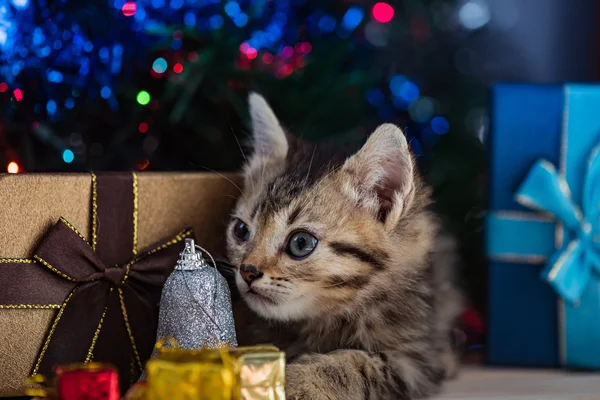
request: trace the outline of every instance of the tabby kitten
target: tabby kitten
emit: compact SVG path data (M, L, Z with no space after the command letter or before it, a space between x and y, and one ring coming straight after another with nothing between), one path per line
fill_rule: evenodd
M245 167L245 189L234 212L227 236L229 260L236 269L235 280L242 300L234 306L240 345L272 343L285 350L288 358L286 389L288 399L408 399L426 397L436 392L442 380L453 375L457 367L457 359L450 342L452 324L459 310L459 296L450 279L452 251L437 252L438 222L429 210L430 192L418 177L404 135L397 126L385 124L376 129L361 149L354 153L304 143L287 135L264 99L257 94L251 94L249 100L255 151Z

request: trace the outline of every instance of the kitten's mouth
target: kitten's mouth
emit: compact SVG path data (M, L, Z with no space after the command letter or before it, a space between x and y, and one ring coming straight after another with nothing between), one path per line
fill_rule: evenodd
M249 296L254 300L263 301L272 304L276 304L276 301L264 294L258 292L251 288L249 288L246 293Z

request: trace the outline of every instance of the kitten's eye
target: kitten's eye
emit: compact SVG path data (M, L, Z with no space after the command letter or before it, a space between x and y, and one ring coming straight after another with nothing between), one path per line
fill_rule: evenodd
M250 232L247 225L242 221L238 219L237 218L233 226L233 233L235 237L237 237L240 241L244 241L244 242L248 240L250 235Z
M312 235L306 232L298 232L290 237L287 251L289 255L293 257L298 259L306 257L312 253L316 247L318 243L318 239Z

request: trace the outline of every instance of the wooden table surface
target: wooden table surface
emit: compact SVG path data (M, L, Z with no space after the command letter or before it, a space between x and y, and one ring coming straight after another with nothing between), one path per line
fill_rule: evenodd
M600 373L578 372L568 372L557 370L531 370L509 369L495 369L484 367L464 367L460 376L456 380L447 382L443 391L439 396L434 398L438 400L464 400L468 399L487 400L544 400L548 399L557 400L600 400Z

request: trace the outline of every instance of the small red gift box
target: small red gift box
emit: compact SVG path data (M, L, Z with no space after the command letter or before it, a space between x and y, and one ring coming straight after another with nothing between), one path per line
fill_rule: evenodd
M91 363L89 364L65 366L56 368L56 390L59 400L119 400L120 396L119 389L119 380L117 370L108 365L97 363Z

